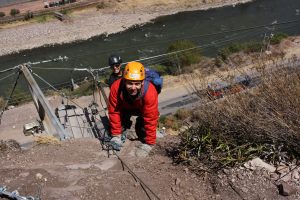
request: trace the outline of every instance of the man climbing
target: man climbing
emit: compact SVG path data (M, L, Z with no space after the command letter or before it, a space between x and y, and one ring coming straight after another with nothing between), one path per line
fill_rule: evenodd
M121 78L122 78L122 74L121 67L122 60L120 56L116 55L115 56L114 54L110 56L108 60L109 65L111 68L112 72L109 78L108 83L108 84L110 88L112 84L117 80Z
M130 116L137 116L136 132L138 139L143 143L139 145L136 153L139 151L143 152L147 154L151 151L152 145L156 144L156 129L158 122L158 118L159 114L158 109L158 94L156 89L152 82L145 80L145 68L140 62L129 62L126 66L123 73L123 78L116 81L112 84L109 97L109 104L108 108L110 123L110 129L112 137L111 142L112 145L115 150L120 150L126 138L126 129L129 129L131 125Z

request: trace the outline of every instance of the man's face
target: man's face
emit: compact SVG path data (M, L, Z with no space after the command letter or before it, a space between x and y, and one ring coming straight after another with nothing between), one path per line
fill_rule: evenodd
M142 87L143 83L143 81L136 81L126 80L125 82L125 86L128 93L133 96L137 95L140 91Z
M114 73L118 74L120 71L120 66L122 65L115 64L115 65L111 67L111 68L113 72Z

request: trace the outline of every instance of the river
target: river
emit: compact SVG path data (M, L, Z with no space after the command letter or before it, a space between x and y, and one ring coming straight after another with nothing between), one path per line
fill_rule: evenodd
M176 40L183 39L191 40L199 46L207 46L202 48L203 54L207 56L214 56L219 48L234 42L254 40L262 40L265 34L280 32L284 32L290 35L296 35L300 34L300 22L281 24L279 23L296 20L300 20L300 0L257 0L251 3L214 9L203 11L196 11L184 12L169 16L161 17L152 22L140 27L137 26L126 31L108 36L98 36L85 41L81 41L69 44L58 45L38 48L30 50L26 50L19 53L0 57L0 69L3 69L27 62L33 62L57 58L60 56L69 58L68 60L35 65L33 67L50 68L80 68L84 67L99 68L107 65L107 58L112 53L116 53L122 56L124 61L128 61L158 55L166 52L168 45ZM46 70L34 69L35 72L43 77L51 83L58 83L69 81L72 76L76 78L84 74L76 72L53 70ZM4 82L0 82L0 96L6 89L8 84L12 84L13 77ZM161 59L150 59L144 64L160 63ZM281 25L267 26L272 23ZM234 31L239 29L248 29L241 31Z

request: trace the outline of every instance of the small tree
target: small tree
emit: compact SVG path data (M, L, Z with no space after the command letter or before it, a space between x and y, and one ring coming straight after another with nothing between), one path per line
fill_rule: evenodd
M181 70L181 68L183 69L192 64L199 63L201 60L202 55L201 54L201 49L197 47L198 46L191 41L187 40L179 40L177 41L176 41L169 46L167 50L168 53L174 52L174 54L171 54L169 58L169 63L176 63Z
M10 14L12 16L14 16L20 13L20 10L16 9L12 8L14 9L11 9Z
M31 11L27 11L24 17L24 21L25 19L26 21L32 18L33 18L33 13Z
M5 15L5 13L4 12L0 12L0 17L4 17Z

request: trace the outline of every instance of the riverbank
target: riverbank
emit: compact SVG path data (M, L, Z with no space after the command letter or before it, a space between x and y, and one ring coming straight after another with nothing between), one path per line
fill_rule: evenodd
M208 0L200 2L196 0L188 1L189 0L167 1L158 0L150 1L143 1L126 0L122 1L109 1L104 3L102 9L90 8L74 12L70 14L70 20L67 22L63 22L53 19L47 22L41 23L21 23L21 25L16 26L15 24L2 26L0 28L0 46L2 47L0 50L0 56L38 47L46 45L50 45L74 42L80 40L86 40L92 37L97 36L102 34L107 35L123 31L135 25L142 25L160 16L169 15L184 11L201 10L231 5L235 6L237 4L249 2L253 0Z

